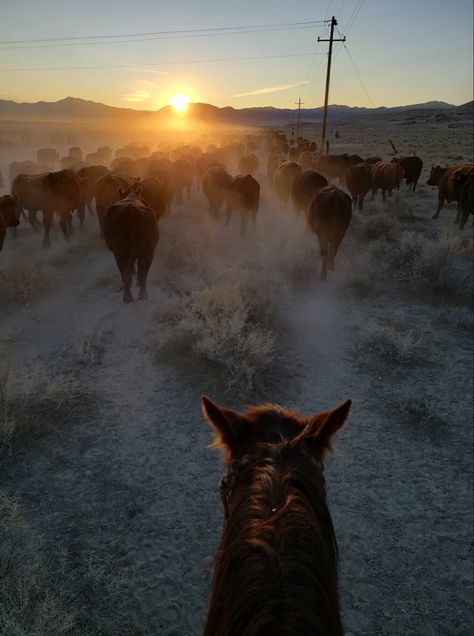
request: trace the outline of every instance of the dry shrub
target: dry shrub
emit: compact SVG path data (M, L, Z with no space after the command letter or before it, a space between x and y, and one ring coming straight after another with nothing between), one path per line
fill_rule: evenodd
M0 633L10 636L46 636L68 634L88 636L98 634L129 632L124 611L126 581L123 570L111 559L109 563L99 560L93 552L86 553L83 559L73 561L67 551L57 544L47 546L43 538L26 525L19 513L19 503L17 498L0 491Z
M402 316L396 316L393 321L384 323L375 319L363 322L355 342L352 348L352 353L357 362L366 365L378 364L379 361L402 366L414 363L421 352L421 337L405 326Z
M360 228L361 234L363 238L371 240L382 238L386 239L391 237L395 222L393 215L387 211L374 214L371 214L363 219Z
M5 305L16 304L24 304L34 300L43 294L52 284L52 278L50 270L44 265L39 264L31 265L17 255L0 274L1 283L0 288L0 303Z
M355 290L381 289L386 281L407 283L414 289L421 289L425 291L440 291L464 294L469 291L472 280L471 258L467 258L471 249L471 244L457 234L443 233L433 239L421 233L413 231L402 231L398 241L388 241L384 239L377 239L358 251L351 261L345 263L345 285Z
M86 414L94 399L93 395L71 376L59 374L50 374L43 369L35 368L21 375L17 374L13 366L8 360L4 360L0 368L0 453L7 451L15 440L22 438L37 438L54 428L58 428L66 422L70 425L82 414Z
M266 370L274 358L275 337L271 327L276 318L277 306L284 291L278 278L262 273L256 274L247 270L232 269L213 285L200 285L198 289L191 289L177 297L173 314L169 313L165 324L160 328L161 336L157 344L158 351L186 352L188 361L190 352L199 359L214 363L227 370L229 377L228 386L238 386L248 389L255 386L260 374Z

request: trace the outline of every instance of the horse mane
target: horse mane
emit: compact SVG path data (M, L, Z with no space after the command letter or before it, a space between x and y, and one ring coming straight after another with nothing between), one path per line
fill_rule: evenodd
M303 636L319 634L342 635L337 588L338 550L332 522L326 502L324 478L321 465L300 447L291 444L289 439L281 436L279 442L259 445L257 457L241 469L232 499L232 513L226 522L220 546L216 555L213 588L204 636ZM297 416L272 405L265 405L248 410L245 415L252 425L263 417L274 419L275 431L283 421Z

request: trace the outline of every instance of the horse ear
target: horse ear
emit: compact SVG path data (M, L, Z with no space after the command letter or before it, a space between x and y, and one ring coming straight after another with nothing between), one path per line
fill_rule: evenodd
M350 415L350 411L352 403L351 399L347 399L334 409L330 411L328 416L322 424L317 433L317 440L319 444L329 449L331 448L331 439L336 432L342 427Z
M219 406L210 400L207 396L202 396L202 412L204 416L215 430L217 434L215 442L216 446L223 444L231 454L236 451L241 441L244 428L246 425L246 421L245 417L230 409Z
M352 401L348 399L335 408L327 410L316 414L307 420L305 427L301 433L292 441L295 445L304 439L316 442L318 446L329 451L332 451L331 440L334 435L343 425L350 415L350 410Z

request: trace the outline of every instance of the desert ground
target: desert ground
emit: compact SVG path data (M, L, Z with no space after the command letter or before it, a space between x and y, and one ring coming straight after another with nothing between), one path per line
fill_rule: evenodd
M95 215L66 243L56 223L50 251L42 248L41 238L23 223L6 241L0 260L0 631L7 636L72 634L198 636L203 627L215 553L222 530L223 513L218 486L225 466L217 451L208 448L213 436L199 409L202 394L238 409L263 402L278 403L307 415L352 397L352 418L338 435L336 452L326 463L328 498L340 552L340 594L346 635L472 635L473 409L472 219L461 232L454 224L456 204L447 204L435 221L437 190L425 184L431 163L472 162L472 121L410 120L401 116L352 119L331 125L331 151L390 157L389 138L401 153L416 152L425 162L417 192L408 192L405 186L384 203L379 196L355 212L328 282L320 282L317 240L290 206L283 210L268 182L263 157L258 177L263 189L256 231L241 239L238 220L212 222L203 194L194 187L190 198L160 220L160 238L148 283L149 301L123 305L117 268L100 238ZM10 161L33 156L33 147L20 143L1 150L0 169L7 176ZM316 136L318 127L305 126L302 134Z

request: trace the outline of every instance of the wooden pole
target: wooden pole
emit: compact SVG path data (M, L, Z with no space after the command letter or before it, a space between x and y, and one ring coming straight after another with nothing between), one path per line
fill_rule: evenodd
M345 42L346 38L344 37L340 39L334 39L334 29L337 24L337 20L332 15L330 35L329 39L322 39L318 37L318 42L329 42L328 58L326 80L325 94L322 129L321 140L321 150L324 154L325 150L326 132L327 127L328 109L329 90L330 82L331 65L332 59L333 42Z

